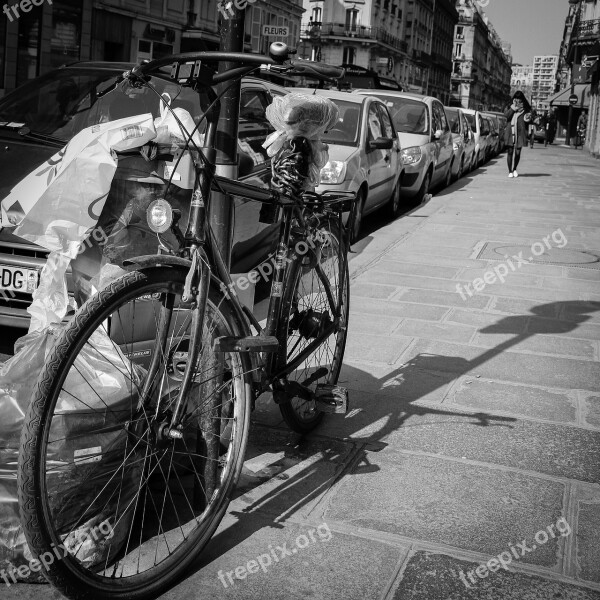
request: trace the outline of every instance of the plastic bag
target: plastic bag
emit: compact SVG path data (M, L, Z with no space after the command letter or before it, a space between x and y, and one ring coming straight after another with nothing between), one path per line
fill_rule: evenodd
M290 140L297 137L302 137L307 139L311 147L311 157L307 184L313 187L319 184L320 169L328 162L327 145L319 140L325 132L336 124L339 118L339 111L337 107L330 99L321 96L292 93L287 95L276 97L266 111L266 117L277 131L268 136L263 146L267 150L267 154L272 157L288 148Z
M68 301L65 276L70 258L75 258L80 251L82 242L96 223L105 203L117 165L115 150L123 151L141 146L156 137L152 115L148 113L93 126L81 131L63 149L21 181L2 202L2 222L15 226L14 234L52 251L42 274L40 285L28 310L32 317L29 332L40 331L52 323L60 323L67 313Z
M168 109L172 102L171 96L166 92L161 95L162 100L160 103L160 116L155 119L154 124L157 133L157 137L154 141L158 144L177 145L186 144L192 131L196 129L196 124L188 111L182 108ZM203 146L203 136L196 130L193 134L192 139L197 146ZM182 123L178 123L177 118ZM176 114L177 120L173 114Z
M68 392L59 397L49 436L55 443L47 447L47 492L51 511L65 547L86 564L96 564L111 559L118 551L128 534L133 512L129 504L137 491L142 463L135 454L113 484L110 480L128 452L131 444L126 428L139 404L138 388L144 373L143 368L131 362L106 335L98 330L76 359L63 386ZM61 330L53 327L26 335L17 342L14 356L0 367L0 494L0 567L10 575L20 565L26 565L32 558L19 523L16 482L20 432L37 378ZM102 398L89 391L103 389ZM115 494L116 485L123 486L119 494ZM84 396L85 403L73 399ZM27 580L40 580L34 575ZM90 508L82 515L83 507Z

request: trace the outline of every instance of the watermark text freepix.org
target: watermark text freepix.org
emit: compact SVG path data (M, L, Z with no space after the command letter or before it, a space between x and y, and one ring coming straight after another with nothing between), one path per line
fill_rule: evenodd
M39 7L46 2L50 5L52 5L52 0L21 0L10 5L8 3L3 5L2 11L7 17L10 22L12 22L20 17L22 13L28 13L35 7Z
M486 578L489 574L497 571L501 568L508 570L508 566L515 560L519 560L527 554L532 552L549 541L550 538L556 538L558 532L563 538L571 534L571 527L563 516L554 523L536 533L534 537L535 543L528 545L525 539L516 544L508 544L510 549L502 552L497 556L469 571L465 575L464 571L460 570L459 577L465 586L471 589L476 582L474 575L481 579Z
M225 571L219 570L217 576L225 588L235 583L234 579L243 580L249 575L257 572L261 570L266 573L268 567L284 560L286 557L295 555L301 550L309 546L311 542L316 543L315 534L321 542L329 541L332 537L332 532L327 524L323 523L316 528L312 528L307 531L307 535L302 534L296 537L295 543L295 547L288 549L287 542L280 546L273 546L269 544L269 552L260 555L254 560L249 560L246 565L241 565L230 571Z
M217 4L217 9L223 18L227 20L234 16L234 7L241 11L245 9L248 4L253 4L258 0L219 0Z
M511 257L505 255L506 261L485 272L482 278L475 278L472 283L463 284L457 283L456 290L464 301L467 301L466 293L469 297L473 297L474 293L483 291L487 284L497 283L498 279L501 283L505 282L506 276L520 268L524 264L526 265L531 263L534 257L542 256L546 249L552 248L550 238L558 248L563 248L568 242L566 237L561 229L557 229L550 235L543 238L543 242L537 242L533 243L530 249L532 255L527 258L523 258L523 251Z

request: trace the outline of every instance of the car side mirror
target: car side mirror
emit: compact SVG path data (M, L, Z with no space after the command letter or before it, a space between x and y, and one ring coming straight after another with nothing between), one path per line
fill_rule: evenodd
M392 149L393 145L393 140L390 138L379 137L378 139L372 140L367 143L367 149L370 151L378 149L383 150L387 150Z

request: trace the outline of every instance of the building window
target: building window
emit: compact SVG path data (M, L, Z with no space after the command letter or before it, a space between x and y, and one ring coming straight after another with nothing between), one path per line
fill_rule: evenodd
M81 0L54 0L53 4L52 21L51 56L50 60L52 68L80 59L81 24L82 16Z
M356 9L348 9L346 12L346 31L356 31L358 24L358 17L359 11Z
M27 13L23 12L19 19L18 42L17 67L17 77L16 84L18 86L27 81L36 77L39 73L39 52L41 40L41 11L33 11Z
M351 47L344 47L343 52L343 64L349 64L347 65L355 64L356 50L355 48Z
M311 20L315 23L321 23L322 13L322 11L321 7L313 7L311 16Z

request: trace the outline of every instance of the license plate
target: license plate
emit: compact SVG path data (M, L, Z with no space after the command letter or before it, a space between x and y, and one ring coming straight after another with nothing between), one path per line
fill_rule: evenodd
M11 291L32 294L38 286L39 274L37 270L13 266L0 265L0 290L7 291Z

